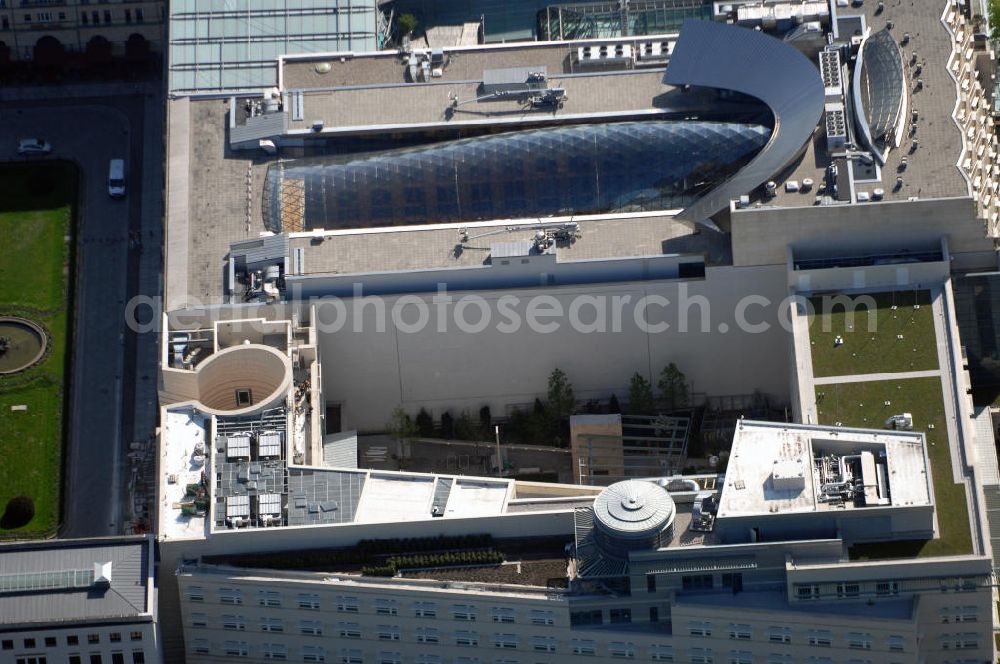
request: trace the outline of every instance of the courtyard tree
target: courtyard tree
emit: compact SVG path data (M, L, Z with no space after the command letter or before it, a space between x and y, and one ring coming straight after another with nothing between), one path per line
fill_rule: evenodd
M628 413L634 415L650 415L654 414L656 409L654 396L650 382L644 377L640 373L636 372L630 380L628 404Z
M686 376L674 363L669 363L661 372L658 383L661 400L666 411L671 411L688 406L689 400L689 394Z

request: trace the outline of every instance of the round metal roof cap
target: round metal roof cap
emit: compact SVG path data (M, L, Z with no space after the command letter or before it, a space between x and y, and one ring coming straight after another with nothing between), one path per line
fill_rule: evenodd
M660 531L672 522L675 514L675 503L666 490L651 481L627 480L610 485L595 498L594 509L595 524L609 534L618 535L627 537L644 535Z

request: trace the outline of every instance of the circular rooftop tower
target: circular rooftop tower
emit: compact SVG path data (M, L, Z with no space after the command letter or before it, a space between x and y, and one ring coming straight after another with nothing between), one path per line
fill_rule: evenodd
M674 519L676 511L674 502L666 490L651 481L627 480L613 484L602 491L595 500L593 509L594 517L594 535L601 550L609 556L625 559L630 551L655 549L665 545L672 539Z

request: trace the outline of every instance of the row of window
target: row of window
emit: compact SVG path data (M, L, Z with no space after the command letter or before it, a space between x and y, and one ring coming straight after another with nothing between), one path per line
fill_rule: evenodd
M796 585L795 594L798 599L803 601L825 599L852 599L860 597L888 597L897 596L900 592L900 581L880 581L872 583L844 582L833 584L806 584ZM979 586L977 579L970 577L961 577L957 578L937 579L941 592L971 592L976 590Z
M96 653L87 655L85 660L83 655L77 654L73 654L69 655L67 660L68 664L84 664L84 660L92 664L103 664L103 655ZM14 664L48 664L48 658L45 656L29 656L25 657L17 657ZM140 650L132 651L132 660L133 664L145 664L145 659L144 652ZM111 664L125 664L126 660L124 653L118 652L111 654L110 659Z
M245 641L226 641L216 648L206 639L194 639L190 645L195 654L209 655L213 654L244 658L258 655L261 659L284 661L289 659L289 650L286 645L278 643L265 643L253 647ZM306 645L299 648L302 662L337 662L343 664L365 664L365 657L362 649L342 648L330 654L323 647ZM635 657L636 649L633 643L613 642L608 645L609 657L630 659ZM654 646L649 647L650 660L673 662L673 648L669 646ZM379 664L402 664L403 657L400 651L379 651L373 661ZM574 639L573 653L583 655L596 655L596 642ZM415 664L445 664L446 660L442 656L430 653L415 654ZM460 656L452 659L450 664L490 664L475 656ZM519 660L495 659L491 664L520 664ZM478 636L468 636L470 644L478 643ZM505 637L517 637L513 635L498 635ZM549 652L554 650L535 649Z
M810 629L805 634L806 641L810 646L827 647L833 647L834 637L832 630L818 629ZM872 634L865 632L849 632L844 635L844 639L848 648L855 649L870 650L873 646L873 639ZM767 640L773 643L792 644L792 629L784 626L770 626L767 631ZM729 623L727 630L729 639L751 641L754 637L752 625ZM688 635L698 637L712 637L714 633L713 624L707 621L691 621L688 626ZM903 651L905 646L905 639L901 636L889 636L886 640L886 649L892 651Z
M22 640L22 647L29 650L42 647L51 648L58 646L58 640L53 635L42 639L27 637ZM97 645L101 643L101 634L91 633L86 635L86 644L91 645ZM79 635L66 635L65 640L66 646L77 646L81 643ZM0 643L0 650L13 650L15 646L15 639L3 639ZM121 632L110 632L107 640L112 643L118 643L123 641L123 636ZM133 631L128 634L129 640L133 642L142 640L144 634L140 631Z
M98 25L103 21L104 25L113 23L113 15L111 9L102 11L81 11L79 15L81 25L91 24ZM33 14L25 13L22 20L27 23L37 22L48 23L67 20L67 13L62 11L56 12L45 11ZM123 15L125 23L142 23L145 19L143 8L124 8Z
M448 609L448 614L454 620L471 622L479 620L479 608L473 605L453 604ZM288 606L309 610L319 610L323 608L320 595L300 592ZM361 613L361 602L358 597L337 595L331 608L341 613ZM279 591L257 591L256 602L259 606L274 608L286 607L286 600ZM371 608L375 615L399 616L400 604L397 600L376 598ZM437 603L418 601L411 604L414 617L437 618L441 609ZM222 604L237 605L244 605L244 592L238 589L220 588L217 594L217 601ZM501 623L518 623L516 609L505 607L492 607L489 613L492 622ZM527 624L550 626L555 624L554 612L546 610L530 610L527 616ZM191 602L204 602L206 598L205 590L197 586L187 589L187 599Z

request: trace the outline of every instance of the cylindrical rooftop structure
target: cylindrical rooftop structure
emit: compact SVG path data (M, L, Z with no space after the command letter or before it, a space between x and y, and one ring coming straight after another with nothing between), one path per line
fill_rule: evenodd
M676 509L673 500L666 490L651 481L627 480L613 484L602 491L595 500L593 509L594 517L594 535L600 548L609 556L625 559L630 551L655 549L665 545L671 540Z

